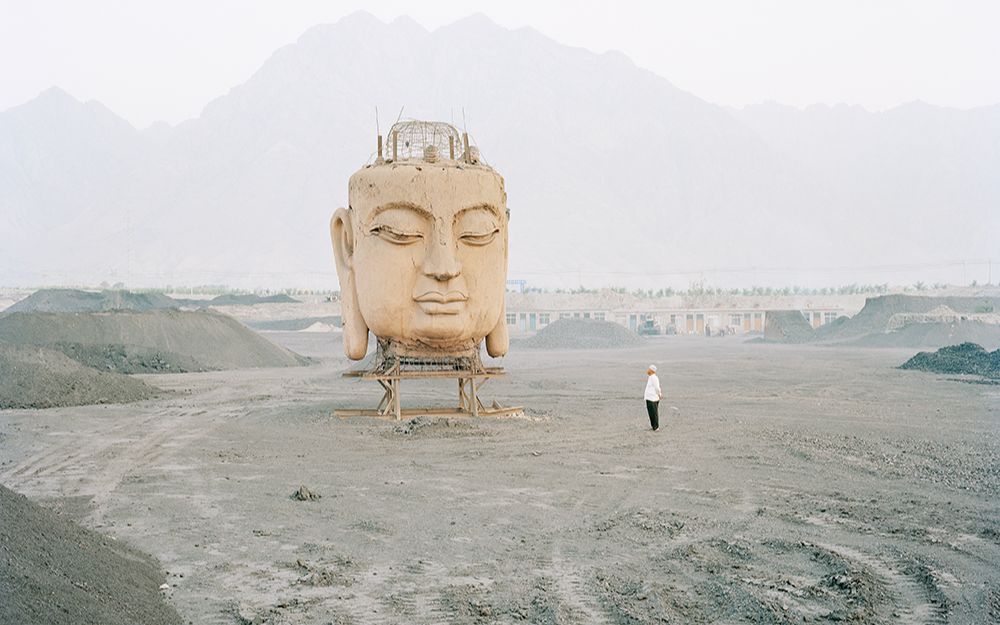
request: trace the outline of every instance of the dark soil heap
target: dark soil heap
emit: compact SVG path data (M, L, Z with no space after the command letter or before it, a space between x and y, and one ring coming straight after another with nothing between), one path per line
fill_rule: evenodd
M938 297L895 294L868 298L863 309L851 318L841 317L814 330L798 311L767 311L764 337L760 342L800 343L809 342L821 342L846 346L935 348L965 342L979 343L990 348L1000 347L1000 324L992 324L973 319L913 322L889 333L890 321L898 313L925 314L945 306L958 313L970 315L986 311L1000 310L1000 298L980 297Z
M329 324L338 327L343 327L342 318L339 314L335 316L324 316L292 319L270 320L244 320L245 325L259 331L299 331L307 328L316 323L320 323Z
M872 333L842 344L863 347L895 347L936 348L963 343L975 343L990 349L1000 348L1000 324L990 324L972 320L962 320L953 322L929 323L916 323L905 326L893 332Z
M548 325L532 337L520 342L518 345L529 348L554 349L608 349L633 347L643 343L644 339L634 332L616 323L582 318L567 318L557 320Z
M94 312L116 310L134 310L141 311L181 307L182 303L160 293L136 293L120 290L107 290L96 292L68 289L42 289L6 309L3 313L24 312Z
M90 624L113 625L173 625L181 622L180 616L164 600L158 587L166 580L151 557L77 525L0 485L0 623L15 625L67 625Z
M103 372L87 367L54 350L28 345L13 345L0 343L0 409L11 408L44 408L102 403L119 403L143 400L155 396L158 391L139 380L115 373Z
M765 313L765 319L764 340L768 342L783 342L794 343L812 341L814 332L812 327L798 310L772 310Z
M207 305L250 305L268 303L299 303L297 300L285 294L279 294L268 296L260 296L253 294L240 295L230 294L224 294L216 297L209 301Z
M947 297L915 296L899 294L868 298L863 308L854 316L841 323L825 325L817 329L815 333L816 340L844 340L861 337L873 333L886 333L891 317L898 313L927 313L938 307L945 306L959 313L971 314L983 310L1000 310L1000 298L978 297Z
M67 342L58 342L50 345L49 347L88 367L125 374L160 373L178 373L204 371L209 369L190 356L146 347L118 344L86 344Z
M14 313L0 317L0 341L16 344L29 344L56 349L86 365L100 369L127 372L176 372L304 365L308 360L272 343L228 316L208 311L152 310L143 312L121 311L94 313Z
M1000 348L990 353L979 345L972 343L962 343L962 344L944 347L934 352L920 352L901 366L902 369L917 370L946 374L963 374L976 375L991 378L1000 378Z

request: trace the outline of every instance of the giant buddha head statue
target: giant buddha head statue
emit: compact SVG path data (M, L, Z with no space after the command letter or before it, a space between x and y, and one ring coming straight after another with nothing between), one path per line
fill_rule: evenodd
M381 340L390 342L398 352L418 356L461 355L476 351L484 338L490 356L503 356L508 347L504 300L508 251L508 215L503 177L479 159L478 151L450 124L408 121L395 124L388 135L390 153L383 157L381 136L376 160L353 174L349 182L349 207L338 209L331 220L331 235L341 291L344 351L348 357L357 361L366 355L369 331Z

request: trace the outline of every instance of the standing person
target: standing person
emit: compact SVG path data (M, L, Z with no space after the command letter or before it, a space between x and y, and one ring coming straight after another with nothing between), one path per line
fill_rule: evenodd
M657 367L651 364L647 370L647 383L644 395L648 414L652 431L658 430L658 404L663 395L658 377L656 374Z

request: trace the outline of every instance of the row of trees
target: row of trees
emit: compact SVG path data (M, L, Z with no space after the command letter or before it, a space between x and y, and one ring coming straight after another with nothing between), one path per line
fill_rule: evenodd
M935 283L929 286L925 282L919 281L910 286L906 286L903 288L904 292L915 291L924 291L929 289L936 290L941 290L949 288L950 285L943 283ZM980 286L977 280L973 280L969 285L971 287L975 287ZM990 286L990 284L988 283L982 286Z
M675 296L716 295L745 296L770 296L882 294L889 292L889 284L853 284L834 287L811 288L798 286L773 287L725 288L708 286L701 284L693 284L686 290L675 289L671 287L656 289L629 289L622 287L611 287L610 291L621 294L628 294L643 298L659 298ZM582 286L574 289L554 289L554 293L585 294L596 294L604 289L590 289ZM524 292L549 293L548 289L528 288Z
M290 296L301 295L315 295L334 296L339 295L339 290L295 288L283 288L271 289L265 288L249 289L235 288L223 285L174 286L169 284L163 287L144 287L134 289L141 292L170 293L209 295L232 294L242 295L251 294L263 296L285 294ZM124 282L110 283L105 281L99 284L100 289L111 290L129 290Z
M745 296L842 295L869 294L884 294L889 292L889 284L852 284L835 287L814 288L801 286L730 288L714 287L694 282L687 290L669 287L657 289L628 289L624 287L611 287L607 289L580 287L568 289L554 289L527 287L523 292L534 293L596 294L606 290L621 294L627 294L642 298L658 298L678 296L716 295ZM226 293L268 295L278 294L297 295L323 295L337 300L340 290L294 288L272 289L239 289L221 285L175 286L168 285L162 288L143 288L138 290L147 292L176 293L215 295ZM920 281L901 288L905 292L943 290L952 286L944 283L927 284ZM127 288L124 283L119 282L112 285L105 281L100 284L101 289L123 290ZM980 286L974 279L969 286L973 287Z

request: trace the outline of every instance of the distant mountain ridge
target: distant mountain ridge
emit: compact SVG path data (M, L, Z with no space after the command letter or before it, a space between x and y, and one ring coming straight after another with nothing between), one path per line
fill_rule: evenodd
M346 180L375 150L374 106L380 107L383 131L403 107L403 116L463 122L463 115L485 158L506 177L511 211L511 275L547 284L670 284L672 271L710 268L887 265L988 257L1000 237L1000 106L958 111L916 103L877 113L850 107L793 108L767 104L734 111L705 102L615 53L599 54L559 44L531 29L506 30L479 14L430 32L406 17L387 24L361 12L330 25L312 27L295 42L276 51L249 80L209 103L199 117L171 127L160 123L140 132L97 102L81 103L56 88L0 114L0 285L120 281L135 285L194 284L336 287L326 224L334 209L347 202Z

